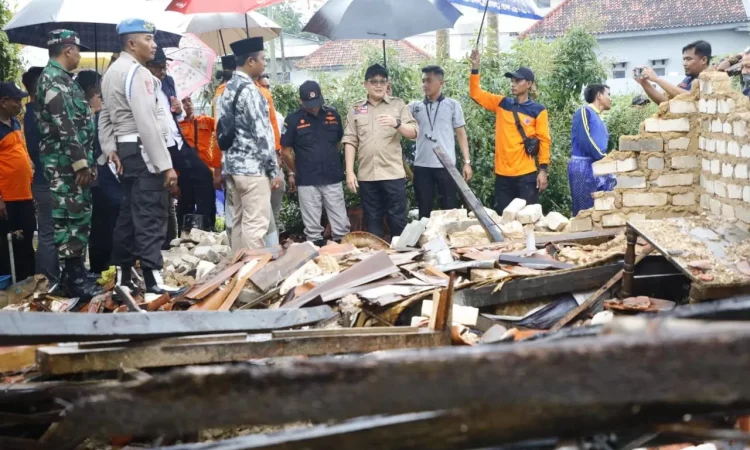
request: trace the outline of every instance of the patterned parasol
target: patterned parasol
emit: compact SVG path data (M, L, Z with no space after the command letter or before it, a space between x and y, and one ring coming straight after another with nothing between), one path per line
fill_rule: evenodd
M211 82L216 58L216 53L196 36L188 32L181 40L178 48L165 48L166 57L173 59L169 64L169 73L175 80L177 91L182 99L189 96L202 87Z

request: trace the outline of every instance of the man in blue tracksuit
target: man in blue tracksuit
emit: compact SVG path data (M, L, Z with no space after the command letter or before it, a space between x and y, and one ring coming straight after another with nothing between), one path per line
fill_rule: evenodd
M598 177L593 174L592 163L601 159L606 155L609 135L606 125L600 116L602 112L611 109L610 87L602 84L593 84L586 87L584 91L584 97L587 104L574 113L571 135L572 146L571 155L568 167L568 174L572 200L572 210L574 217L581 210L592 208L594 203L592 193L599 191L611 191L616 183L615 177L611 175Z

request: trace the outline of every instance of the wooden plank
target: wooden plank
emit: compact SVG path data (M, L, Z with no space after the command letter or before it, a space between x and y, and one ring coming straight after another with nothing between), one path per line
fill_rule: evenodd
M322 306L297 310L262 310L223 312L202 311L192 312L156 312L144 314L61 314L5 311L0 313L0 345L30 345L60 342L97 341L112 339L147 339L194 335L242 332L263 332L313 324L336 316L329 306Z
M453 295L455 279L456 277L455 272L451 272L449 282L447 287L441 290L440 294L432 309L433 313L430 322L430 328L436 331L443 331L450 330L452 323L452 315Z
M624 269L620 271L579 306L568 313L553 326L550 331L557 331L572 321L581 314L594 307L597 303L601 301L606 293L619 282L622 280L624 273ZM641 252L635 260L635 265L636 265L647 256L654 251L654 247L649 245L643 248Z
M251 280L261 291L266 292L275 287L310 260L315 258L319 255L313 243L305 242L306 243L293 245L287 249L286 253L275 261L266 265L259 271L250 277Z
M137 369L248 361L252 359L293 356L314 356L353 353L366 353L390 349L419 348L449 345L448 334L437 333L424 329L414 329L410 327L398 327L395 333L392 328L365 328L341 330L309 330L274 337L270 334L252 335L246 341L208 342L179 345L164 345L102 348L93 350L68 347L41 347L36 355L41 373L53 375L117 370L121 366ZM370 330L379 330L378 334Z
M253 275L259 271L270 261L272 257L269 253L255 260L255 264L245 272L243 273L244 268L239 271L238 279L226 298L218 310L221 311L229 311L234 304L241 291L245 286L247 282Z
M558 235L536 236L535 239L537 247L543 247L548 244L579 243L593 244L606 242L619 235L624 233L624 227L618 227L620 228L615 228L583 232L570 233Z
M454 183L469 209L474 213L482 226L488 234L492 242L503 242L503 236L499 226L494 222L484 208L482 204L470 188L444 150L437 145L433 150L436 155L442 164L448 171Z
M199 300L204 298L217 289L226 281L236 274L244 264L241 260L231 265L208 280L200 286L196 286L187 293L185 297L196 300Z
M19 346L17 347L0 347L0 373L15 371L19 371L35 364L36 346Z
M450 277L442 271L437 268L437 267L429 265L423 269L424 273L427 275L448 281Z
M750 358L738 357L750 349L750 330L745 323L701 323L688 327L698 333L691 333L682 322L663 328L668 322L643 321L629 335L602 335L569 342L409 350L348 358L328 357L288 361L275 365L238 365L200 370L185 368L73 402L56 429L44 442L66 448L68 443L95 432L100 435L174 435L200 429L262 424L280 424L322 418L333 421L378 414L398 414L471 408L492 416L496 430L503 430L505 441L557 435L561 426L570 426L572 420L612 413L605 425L648 424L659 418L645 413L649 408L686 414L709 408L716 412L750 406L750 385L746 381ZM263 408L247 408L247 404L263 404ZM632 404L640 406L638 414L633 414ZM211 411L211 414L198 414L194 411Z
M500 290L495 293L496 285L475 289L465 289L457 291L455 295L458 303L478 308L504 304L520 301L538 299L567 292L574 292L585 291L599 288L622 269L622 262L598 267L581 269L562 272L552 272L541 276L513 279L505 282Z
M537 265L549 267L557 269L568 269L576 267L574 264L541 258L516 256L512 255L505 255L501 254L498 259L500 263L524 265L528 264L531 265Z
M462 271L468 269L492 269L496 267L496 260L492 260L466 261L458 261L451 263L442 265L434 266L433 268L440 272L444 274L448 272L457 271Z
M217 311L224 301L236 283L237 279L233 277L228 286L224 288L220 288L207 297L203 300L189 307L187 311Z
M400 327L380 327L358 328L298 330L284 330L274 331L271 333L273 338L295 338L339 336L340 337L362 335L400 334L419 333L421 328L398 326Z

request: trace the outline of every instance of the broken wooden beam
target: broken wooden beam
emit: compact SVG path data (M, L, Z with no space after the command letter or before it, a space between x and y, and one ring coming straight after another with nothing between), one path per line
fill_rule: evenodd
M186 341L163 344L157 342L151 345L124 344L92 349L71 347L40 347L37 353L37 364L41 372L48 375L111 371L123 366L137 369L237 362L266 358L294 356L313 356L355 353L366 353L383 350L434 347L450 345L449 336L445 333L438 333L427 330L407 327L369 328L336 330L298 330L251 335L234 340L191 342Z
M30 345L61 342L96 341L116 339L147 339L194 335L241 332L264 332L313 324L336 316L329 306L324 306L294 310L262 310L223 312L196 311L178 312L157 312L141 314L65 314L26 312L0 312L0 345Z
M503 234L498 224L494 222L487 212L482 204L470 188L447 154L441 147L437 146L433 150L435 154L450 175L460 194L469 209L473 212L483 228L484 228L492 242L503 242Z
M47 435L47 443L59 449L92 433L104 436L123 435L172 435L206 428L261 424L279 424L323 418L327 420L342 420L369 415L462 409L469 406L492 416L496 429L504 432L504 440L515 440L533 433L551 433L545 426L559 422L567 425L583 415L599 417L604 410L611 414L609 426L654 419L641 414L651 408L687 413L709 407L715 412L750 406L750 387L745 378L750 366L750 329L743 323L700 323L700 333L679 332L679 322L662 330L659 323L642 322L634 333L622 336L616 334L579 339L574 342L516 344L511 346L453 347L378 353L357 358L326 357L304 360L283 360L271 365L248 365L180 369L78 401L69 406L54 432ZM248 403L265 405L261 408L247 408Z

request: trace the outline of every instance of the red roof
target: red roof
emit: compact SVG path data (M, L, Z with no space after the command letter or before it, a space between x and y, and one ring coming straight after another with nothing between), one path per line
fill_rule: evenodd
M636 31L667 29L745 22L749 19L742 0L622 0L563 0L557 7L553 9L543 18L527 29L522 35L536 37L553 37L562 35L571 27L581 25L591 29L594 34L601 34Z
M382 40L338 40L328 42L296 64L298 68L307 69L316 69L320 70L335 67L358 65L366 60L366 47L372 47L382 52ZM395 49L401 61L409 64L416 63L430 58L430 55L407 41L386 41L386 49Z

